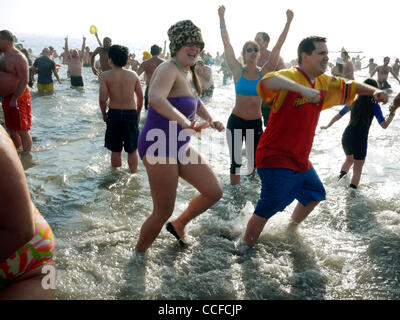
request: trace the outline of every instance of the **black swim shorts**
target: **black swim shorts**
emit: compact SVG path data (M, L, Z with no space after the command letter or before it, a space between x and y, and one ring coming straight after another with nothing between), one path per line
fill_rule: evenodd
M139 133L138 122L138 114L136 110L109 109L107 113L107 127L105 137L105 147L113 152L122 152L122 146L127 153L131 153L137 150L137 146Z
M84 86L82 76L71 76L71 86L79 87L83 87Z

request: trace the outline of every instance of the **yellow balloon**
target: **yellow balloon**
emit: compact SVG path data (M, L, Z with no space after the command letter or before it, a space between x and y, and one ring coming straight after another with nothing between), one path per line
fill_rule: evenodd
M90 27L90 33L93 34L97 33L97 30L96 26L92 25Z
M152 58L152 56L150 52L146 51L143 52L143 56L142 60L144 61L148 59Z

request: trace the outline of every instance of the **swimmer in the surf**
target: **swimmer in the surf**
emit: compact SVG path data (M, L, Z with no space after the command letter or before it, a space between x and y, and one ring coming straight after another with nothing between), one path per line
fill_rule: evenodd
M83 87L84 85L82 75L82 70L84 50L85 50L86 39L87 38L83 37L82 47L79 53L77 49L68 50L68 35L65 39L64 54L69 55L68 59L69 61L68 65L68 69L70 73L71 82L71 86L76 88Z
M109 48L108 54L111 70L103 72L100 77L100 86L99 101L103 119L107 125L105 137L105 147L111 151L111 165L114 167L121 167L121 157L122 147L128 154L128 164L132 173L137 172L138 163L137 144L139 132L138 126L143 100L143 94L139 78L134 71L124 69L123 67L127 64L129 52L128 48L118 45L114 45ZM134 97L136 93L137 101L136 103Z
M25 56L18 50L14 46L14 36L9 30L2 30L0 33L0 53L4 55L0 55L0 95L2 98L2 106L4 114L5 125L13 141L16 148L23 147L23 151L31 151L33 143L32 138L29 132L31 128L31 98L28 86L28 62Z
M349 172L352 165L353 167L353 175L351 181L350 188L357 189L361 176L367 153L368 138L369 130L374 116L382 128L386 129L393 120L396 110L400 105L400 93L394 100L390 108L390 112L386 119L383 117L380 105L374 101L372 97L363 95L358 97L351 106L345 106L338 114L333 117L327 126L321 126L321 129L327 129L340 119L349 111L351 111L351 115L349 123L342 135L342 144L346 159L342 166L339 176L339 180ZM363 82L377 88L379 84L373 79L368 79Z
M102 46L99 40L96 32L95 35L100 45L98 48L96 48L91 57L91 64L93 73L98 76L103 72L111 69L110 65L108 63L108 51L111 46L112 42L112 41L109 37L105 37L103 40L103 44ZM95 65L95 58L99 53L100 59L100 71Z
M153 200L153 210L151 214L142 225L138 242L136 246L136 252L145 252L153 243L172 214L174 210L179 178L184 179L198 190L199 194L192 199L186 209L176 218L166 224L166 230L176 238L181 246L185 246L185 226L192 220L215 204L222 196L223 191L214 173L202 157L190 144L191 135L207 127L222 131L225 129L222 123L213 119L198 96L201 95L201 86L195 71L195 64L204 46L200 29L189 20L185 20L172 25L168 31L170 43L171 60L160 65L154 72L149 89L149 107L145 124L140 134L138 147L140 156L146 168ZM196 124L195 120L196 115L204 119L206 123Z
M346 50L342 50L341 54L341 58L342 58L344 62L343 69L343 75L342 75L345 79L354 80L354 68L352 62L348 53Z
M164 59L160 58L162 48L155 44L151 47L150 51L151 57L143 61L140 66L137 72L139 77L144 71L145 81L146 81L145 100L144 104L146 111L148 108L148 98L149 84L152 76L156 68L165 61Z
M372 58L369 59L369 64L361 69L365 69L367 68L369 69L369 73L372 78L372 75L374 71L378 66L374 61L374 59Z
M35 60L32 67L32 74L38 73L37 87L39 92L53 92L54 86L52 76L52 72L60 85L61 81L57 71L55 62L49 58L50 52L49 48L44 48L40 57Z
M384 63L382 66L378 66L373 72L371 75L372 78L377 72L377 81L380 89L384 90L388 89L392 88L391 87L387 80L390 72L394 78L400 83L400 80L396 74L391 66L389 66L390 60L389 56L384 58Z
M267 32L258 32L254 40L257 42L260 48L260 55L256 65L260 68L270 59L272 52L267 49L270 42L270 38ZM270 114L270 106L262 100L261 105L261 109L263 120L264 127L268 126L267 125ZM282 57L279 57L278 62L274 71L278 71L287 68Z

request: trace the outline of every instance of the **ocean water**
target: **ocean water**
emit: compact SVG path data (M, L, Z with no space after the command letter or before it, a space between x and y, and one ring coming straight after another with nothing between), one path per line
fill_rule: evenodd
M32 152L21 155L33 201L52 227L56 240L57 283L56 298L61 299L253 299L257 300L276 299L328 300L335 299L400 299L400 173L398 136L400 121L397 115L387 130L383 130L374 119L370 132L368 154L359 189L355 191L348 190L349 179L336 180L345 157L341 145L341 136L349 118L348 114L327 131L317 130L310 158L327 191L327 200L320 204L303 223L296 234L287 233L286 228L294 203L269 221L254 249L243 255L237 254L236 244L241 238L259 197L260 181L257 175L244 177L240 186L229 186L229 156L224 134L207 129L203 132L201 141L192 138L192 144L204 155L223 187L224 196L215 206L191 222L186 229L189 246L182 251L172 236L164 229L144 257L134 253L141 225L153 210L146 170L140 161L138 174L130 174L123 153L123 168L114 170L110 166L110 152L103 146L105 129L98 103L98 81L89 68L84 68L83 76L86 89L82 91L72 90L66 76L66 66L60 69L62 85L55 83L55 94L42 96L32 91L32 134L34 145ZM214 96L207 106L213 117L226 123L234 104L234 88L232 83L222 87L222 74L214 67L215 87ZM180 179L173 218L181 213L196 194L196 189ZM25 47L39 48L51 44L47 38L24 41ZM339 106L321 113L320 125L327 124L341 107ZM356 74L358 82L364 80L368 74L364 70ZM395 80L390 79L394 92L400 92L400 87ZM388 104L382 107L384 115L388 114Z

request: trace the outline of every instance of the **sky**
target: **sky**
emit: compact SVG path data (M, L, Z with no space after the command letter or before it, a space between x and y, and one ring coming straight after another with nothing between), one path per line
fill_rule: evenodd
M198 1L184 0L128 0L69 0L65 2L58 2L47 0L34 1L30 0L0 0L0 11L2 15L0 22L0 30L7 29L18 35L23 34L51 35L81 39L84 34L94 45L94 36L89 33L89 25L96 25L100 39L106 36L112 38L114 44L134 43L139 48L148 48L155 43L162 46L167 37L167 29L179 20L190 19L201 29L206 46L205 50L214 54L223 50L219 29L218 7L223 4L226 8L225 18L227 27L236 55L240 55L241 48L246 41L253 39L258 31L266 31L271 37L269 49L273 48L286 22L286 9L294 10L294 18L286 41L280 54L288 61L296 57L297 46L302 39L310 35L326 36L328 40L327 44L330 51L338 51L343 47L350 51L363 51L362 55L400 57L400 46L392 40L397 33L400 10L400 2L389 0L374 1L346 0L327 1L319 0L280 0L276 1L258 0L202 0ZM332 52L331 61L338 55Z

